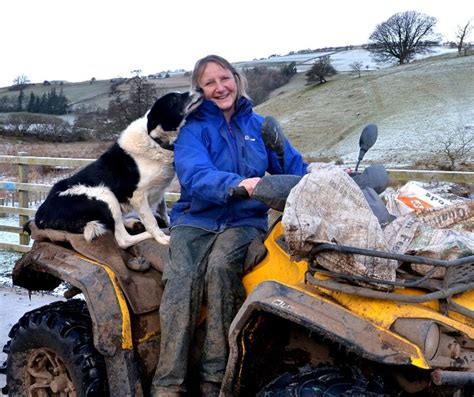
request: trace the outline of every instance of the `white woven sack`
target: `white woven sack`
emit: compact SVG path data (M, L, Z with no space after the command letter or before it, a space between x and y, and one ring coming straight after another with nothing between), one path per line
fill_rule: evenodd
M377 219L373 214L363 194L357 185L347 173L335 165L323 165L319 163L309 164L308 173L292 190L287 201L282 220L286 239L289 247L290 254L294 256L307 257L315 244L329 242L363 248L387 251L382 230ZM396 261L366 256L330 252L317 255L317 261L321 266L331 271L360 276L364 276L382 280L395 281Z

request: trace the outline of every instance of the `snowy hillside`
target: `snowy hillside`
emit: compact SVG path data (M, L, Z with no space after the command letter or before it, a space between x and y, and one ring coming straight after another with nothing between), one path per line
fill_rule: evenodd
M367 160L384 162L387 166L408 166L424 159L428 161L439 155L441 150L439 137L461 130L474 135L474 56L458 57L451 53L439 57L432 57L401 66L396 66L373 70L363 70L361 79L350 73L340 73L325 84L306 85L303 73L298 74L290 84L275 92L273 98L257 107L259 113L277 116L294 145L305 154L313 156L339 157L351 163L356 159L358 150L358 136L366 123L376 123L379 128L379 139L367 156ZM331 57L331 61L340 72L354 61L363 61L364 50L352 50L349 57L343 52Z

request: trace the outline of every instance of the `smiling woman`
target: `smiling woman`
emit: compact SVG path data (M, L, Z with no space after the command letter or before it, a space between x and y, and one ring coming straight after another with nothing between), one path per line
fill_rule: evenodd
M209 55L197 61L192 77L193 90L202 92L206 100L190 115L175 144L175 165L182 192L171 213L171 230L170 253L172 264L165 269L163 279L166 283L160 309L161 339L160 359L153 383L156 394L169 396L191 391L186 383L188 357L201 303L206 302L207 308L206 327L200 366L201 394L209 397L218 396L226 365L229 347L227 338L231 321L243 302L245 295L241 279L244 259L251 240L262 238L267 229L267 207L254 200L238 200L229 196L230 190L239 186L251 196L258 181L266 173L303 175L307 170L300 154L285 140L283 154L285 161L281 165L277 153L265 145L262 135L263 117L255 113L247 96L245 77L225 59L216 55Z

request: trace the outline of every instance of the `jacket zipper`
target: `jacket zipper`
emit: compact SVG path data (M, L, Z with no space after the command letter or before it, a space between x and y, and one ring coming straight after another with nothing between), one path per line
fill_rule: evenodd
M233 130L230 124L231 123L226 123L229 134L229 136L228 141L231 146L231 153L235 156L234 160L236 161L234 171L239 174L240 174L240 170L239 147L237 140L237 136Z

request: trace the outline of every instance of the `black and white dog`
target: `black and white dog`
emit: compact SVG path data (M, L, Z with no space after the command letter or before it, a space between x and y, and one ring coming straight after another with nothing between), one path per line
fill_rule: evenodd
M161 244L168 244L169 238L158 226L152 208L164 198L165 189L169 186L175 174L173 163L173 144L177 137L180 128L185 122L186 116L199 105L202 99L198 93L176 93L172 92L160 97L145 116L131 123L121 134L117 142L96 160L72 176L58 182L53 187L35 215L35 222L38 228L43 229L49 228L84 234L85 239L89 241L109 230L113 231L118 244L123 249L149 238L153 238ZM124 225L122 210L131 208L137 212L144 226L146 231L135 235L130 235Z

